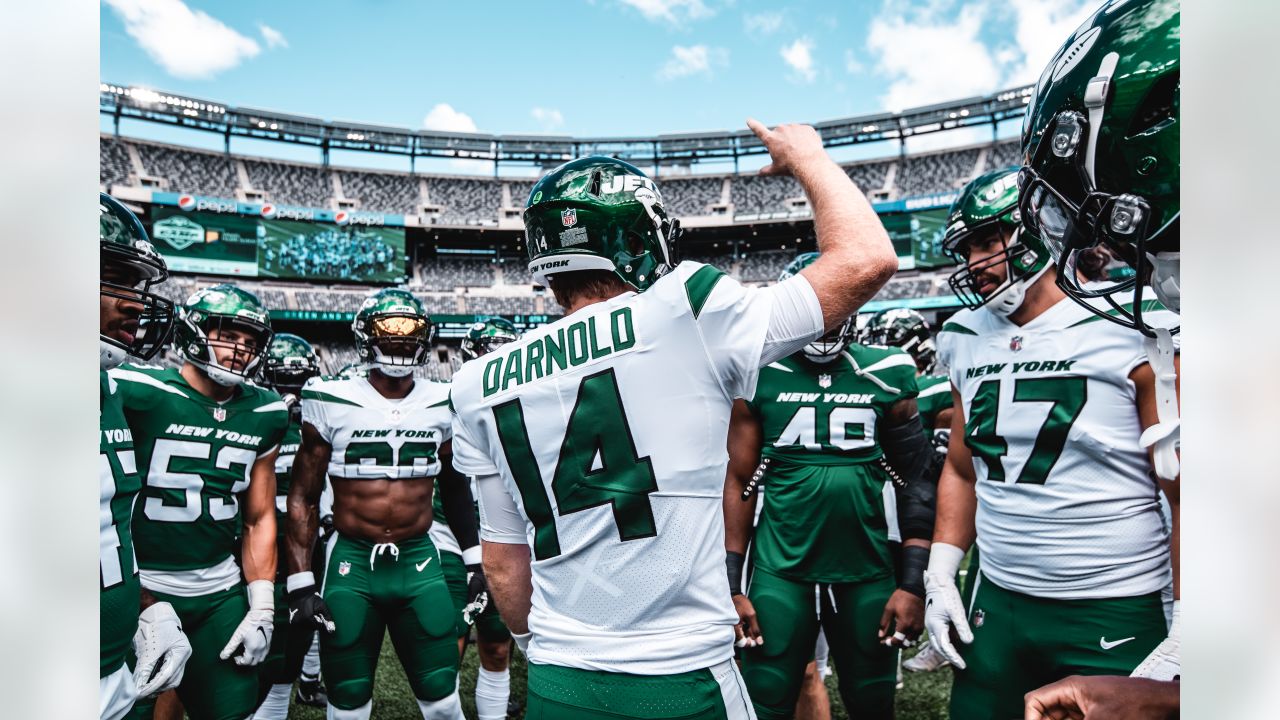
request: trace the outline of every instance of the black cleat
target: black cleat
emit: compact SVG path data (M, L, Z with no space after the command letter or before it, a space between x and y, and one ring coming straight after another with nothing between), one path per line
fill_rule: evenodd
M295 699L300 704L318 708L323 708L327 707L327 694L322 681L318 678L314 680L300 680L297 687Z
M514 700L509 700L507 708L507 718L510 720L514 720L520 717L523 710L522 706Z

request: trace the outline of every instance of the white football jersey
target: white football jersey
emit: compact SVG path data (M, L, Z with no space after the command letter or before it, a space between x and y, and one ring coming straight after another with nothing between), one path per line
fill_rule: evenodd
M1000 587L1039 597L1076 599L1132 596L1162 590L1170 581L1169 540L1147 454L1139 445L1140 426L1131 371L1147 361L1142 334L1099 317L1067 297L1023 327L984 309L960 311L943 325L938 337L939 352L964 403L966 443L972 451L977 480L977 542L981 555L981 573ZM1174 326L1178 319L1153 300L1143 317L1152 324Z
M593 670L650 675L679 673L711 666L732 657L735 617L726 579L722 495L728 460L726 444L732 399L752 396L762 356L776 358L792 353L821 333L821 313L809 286L803 334L778 343L775 330L785 312L775 293L744 287L712 266L683 262L642 294L629 293L589 306L464 365L452 380L455 421L454 463L460 472L482 478L500 476L515 526L495 529L490 498L481 488L481 535L490 542L527 543L532 550L531 662Z
M451 414L448 405L448 385L418 379L407 397L400 399L386 399L363 378L347 379L313 379L304 387L302 399L303 422L312 424L332 448L328 469L329 477L349 479L403 479L435 476L440 472L439 447L452 437Z

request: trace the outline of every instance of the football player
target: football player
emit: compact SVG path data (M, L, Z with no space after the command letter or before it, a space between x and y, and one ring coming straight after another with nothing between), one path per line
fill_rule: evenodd
M287 545L291 573L286 582L292 623L321 626L321 663L328 690L329 718L367 720L371 715L374 678L385 632L389 634L425 720L460 720L463 714L456 689L459 656L451 600L437 549L431 538L433 488L436 484L453 533L462 545L473 612L486 602L472 498L465 479L452 470L448 385L416 379L413 374L427 362L435 330L421 302L405 289L388 288L369 293L351 323L358 352L369 368L368 377L312 380L302 391L302 442L295 460L288 502L289 524ZM319 520L317 509L327 475L333 490L334 533L328 542L323 587L319 587L310 566Z
M735 615L725 574L722 496L727 460L726 439L733 398L753 396L758 368L781 359L845 321L895 272L896 260L884 229L865 198L826 153L814 128L789 124L770 130L754 120L748 123L773 159L761 172L796 176L812 203L821 258L792 278L765 289L748 289L711 266L675 259L678 222L669 217L657 185L631 164L603 156L575 159L551 171L533 187L524 214L531 275L550 289L567 315L464 365L454 377L455 455L459 470L478 479L486 567L501 615L528 657L528 716L568 719L661 712L668 717L752 718L753 713L733 657Z
M926 582L928 591L926 619L932 642L957 669L951 699L952 718L1016 717L1029 690L1071 674L1128 674L1167 636L1160 590L1170 583L1169 540L1151 467L1138 439L1155 410L1155 385L1140 335L1110 323L1064 296L1045 245L1018 224L1016 168L1005 168L977 177L962 190L948 217L944 248L963 263L950 282L969 307L945 322L939 334L940 359L949 369L955 399L952 432L938 493L938 519ZM975 535L983 559L972 604L967 616L953 578ZM1152 308L1144 317L1153 322L1175 323L1172 314ZM951 628L968 647L962 655L950 639Z
M933 526L934 480L927 474L933 452L924 434L916 406L916 361L900 349L852 344L857 329L852 318L795 354L761 368L753 397L737 403L729 431L729 474L724 490L727 565L733 599L747 638L741 668L759 719L792 717L820 627L824 630L846 708L857 708L860 717L889 718L893 715L897 649L912 643L923 628L924 573ZM738 585L750 533L753 503L742 502L762 460L766 463L763 509L751 548L752 560L746 595ZM890 547L890 524L899 526L904 541L902 581L897 583ZM900 485L899 518L887 519L884 491L897 475ZM818 253L805 253L787 267L780 282L817 260Z
M263 697L253 720L284 720L287 716L294 680L299 680L298 696L309 705L324 708L327 699L315 668L311 674L301 673L305 659L316 633L311 628L297 627L290 632L285 591L287 572L286 563L278 561L275 588L275 619L271 646L266 659L260 667L260 693ZM281 396L289 410L289 426L280 446L275 463L276 481L277 550L279 559L285 557L286 505L292 467L301 440L301 394L306 381L321 375L317 355L311 344L296 334L276 333L269 346L262 370L263 383ZM313 568L323 563L313 563Z
M131 524L135 499L141 487L132 434L127 424L117 384L105 372L130 358L148 360L161 350L173 324L173 302L151 291L154 286L167 280L168 272L163 258L154 250L141 223L131 211L109 195L100 194L100 707L100 718L115 720L125 716L137 698L153 696L179 684L192 649L172 604L160 602L140 585ZM126 659L132 642L135 668L131 671Z
M189 635L193 651L177 693L187 713L193 719L240 720L252 714L258 702L257 665L266 657L272 633L274 575L276 570L275 457L288 423L288 410L278 394L247 381L256 375L272 334L266 309L255 295L233 285L220 284L195 292L179 310L174 342L185 363L178 369L126 364L109 372L117 385L135 441L139 467L146 470L132 526L143 587L174 607ZM152 703L135 705L135 717L151 717ZM243 534L239 565L234 554L238 533Z
M1174 601L1168 637L1131 673L1135 676L1168 681L1180 674L1178 561L1179 513L1179 406L1177 379L1180 366L1171 330L1147 319L1150 310L1180 311L1180 8L1178 0L1143 0L1127 3L1110 2L1081 25L1059 50L1039 80L1023 126L1020 208L1026 225L1038 232L1059 264L1059 287L1094 312L1142 332L1155 386L1154 409L1143 407L1141 446L1151 448L1153 467L1168 500L1171 522ZM1133 269L1133 278L1110 282L1080 283L1071 270L1086 264L1092 251L1105 250ZM1143 299L1147 283L1158 302ZM1130 690L1136 695L1145 687L1135 681ZM1120 680L1116 685L1123 693L1130 684Z
M952 402L949 378L943 374L933 374L936 364L936 346L926 319L916 311L906 308L881 310L871 317L861 331L860 342L864 344L899 348L911 354L916 363L919 393L916 399L922 424L932 443L940 454L945 455L950 429ZM914 672L931 672L948 665L946 658L926 640L917 653L902 664L903 669ZM977 549L970 551L969 569L960 585L962 596L968 598L973 583L968 581L977 569Z

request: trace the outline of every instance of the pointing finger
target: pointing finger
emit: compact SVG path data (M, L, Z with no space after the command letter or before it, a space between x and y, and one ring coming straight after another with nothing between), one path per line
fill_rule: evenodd
M771 134L771 132L764 124L753 118L748 118L746 122L749 129L762 141L767 141Z

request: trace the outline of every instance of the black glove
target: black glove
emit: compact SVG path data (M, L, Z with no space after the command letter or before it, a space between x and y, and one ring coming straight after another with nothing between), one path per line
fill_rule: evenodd
M287 600L289 607L289 622L291 626L300 627L307 629L315 628L333 634L336 630L336 625L329 607L320 594L315 584L311 583L299 587L287 593Z
M463 610L464 620L469 624L474 624L475 619L488 607L489 599L486 580L481 563L466 565L467 577L467 590L466 597L468 601Z

